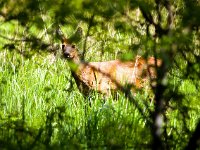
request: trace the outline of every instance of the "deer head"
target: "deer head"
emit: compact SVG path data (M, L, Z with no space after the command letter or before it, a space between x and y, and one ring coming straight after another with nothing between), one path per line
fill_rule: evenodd
M61 39L62 43L62 50L64 58L66 58L66 59L75 63L79 63L80 62L80 58L79 53L74 44L71 43L76 42L77 42L81 39L82 33L82 29L79 27L75 33L68 39L66 38L60 28L57 31L58 37Z
M67 44L63 43L62 45L62 49L64 58L65 58L70 61L73 61L75 63L79 63L80 61L80 59L78 51L75 47L75 45Z

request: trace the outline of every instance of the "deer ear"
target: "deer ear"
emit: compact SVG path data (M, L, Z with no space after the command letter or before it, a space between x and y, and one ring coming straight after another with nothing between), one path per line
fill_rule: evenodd
M78 27L76 32L81 38L83 35L83 31L81 27Z
M56 36L59 37L57 38L61 40L62 44L69 44L69 40L67 39L59 26L58 26L56 30Z

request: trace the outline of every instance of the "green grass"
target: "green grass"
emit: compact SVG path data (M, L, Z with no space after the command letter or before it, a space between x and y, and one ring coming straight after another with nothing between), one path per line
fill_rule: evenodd
M5 59L0 63L1 75L0 73L1 91L1 108L0 112L2 120L1 119L1 124L5 124L7 120L9 120L8 124L14 125L14 127L10 134L16 134L16 129L22 125L32 129L36 135L32 137L27 133L24 137L34 138L41 128L44 131L38 141L42 142L45 141L45 136L49 131L46 130L52 128L52 132L51 145L57 144L64 147L71 146L86 147L87 142L93 147L134 147L140 140L140 143L148 143L150 139L150 135L145 128L145 121L134 106L132 106L130 102L121 95L118 101L109 99L104 102L101 95L94 93L90 95L91 103L91 108L79 92L74 84L70 85L71 76L66 61L59 58L54 62L52 64L51 60L43 57L34 56L30 59L26 59L14 52L4 51L0 57ZM51 124L47 124L49 120ZM0 137L3 138L4 133ZM139 134L145 136L138 136ZM16 138L21 138L17 136Z
M1 133L0 138L4 138L5 135L15 135L15 139L10 138L7 137L13 145L20 145L20 140L21 138L22 148L28 146L28 144L33 143L40 131L42 131L41 136L39 137L35 148L44 147L49 144L53 147L79 149L85 148L88 146L99 149L108 148L136 148L143 144L148 144L151 140L151 133L146 121L141 115L135 106L131 103L120 93L118 101L109 98L104 102L101 95L97 93L91 93L89 98L85 101L84 99L77 89L72 78L66 61L58 57L54 63L49 59L52 55L46 57L35 55L30 59L26 59L15 52L4 51L0 54L3 61L0 62L1 102L0 110L1 122L2 125L8 124L7 128L4 126ZM197 98L191 95L197 92L193 84L189 81L181 82L180 91L183 92L187 91L189 102L187 98L184 104L189 105L199 111L200 106L196 104ZM170 119L168 133L173 135L174 128L178 129L177 132L181 135L183 127L178 109L168 111L168 116ZM196 121L199 117L195 111L190 111L190 121L186 123L190 130L194 129ZM25 128L28 132L20 136L18 129L21 127ZM140 101L141 96L137 96L136 100ZM87 101L91 99L91 108ZM48 135L51 136L51 140L47 140ZM152 104L153 103L149 103L150 108ZM12 129L8 127L12 125ZM146 111L145 106L143 111ZM143 100L145 97L143 94Z
M67 62L58 55L53 63L51 58L54 57L48 53L36 54L29 58L25 58L14 50L10 51L7 49L1 49L0 54L0 141L7 145L7 149L17 148L18 149L39 149L51 148L64 149L126 149L149 148L152 139L151 132L147 119L144 117L133 103L125 98L124 95L119 93L119 100L114 100L111 98L104 100L100 94L94 92L85 100L74 83ZM180 103L176 101L176 98L172 98L170 104L173 108L167 108L167 133L171 138L176 140L177 143L170 143L177 149L182 149L188 138L188 133L184 130L185 125L192 132L199 118L200 104L198 100L199 94L198 90L190 80L180 80L172 77L170 83L176 85L180 85L177 91L186 95ZM122 53L127 52L123 45L131 44L124 39L129 38L119 33L113 33L111 30L103 36L110 38L116 38L117 43L109 43L110 41L105 40L104 49L114 49L116 53L111 54L106 51L101 58L101 43L96 43L95 39L91 39L86 59L90 61L110 60L118 56L119 49L122 49ZM144 114L150 117L148 110L153 110L154 103L148 99L149 94L147 90L136 95L135 99L141 107ZM184 122L181 114L183 106L191 108L187 122ZM12 24L9 29L14 30ZM148 106L143 105L144 100ZM89 99L91 102L91 106L89 106ZM1 39L2 43L6 41Z

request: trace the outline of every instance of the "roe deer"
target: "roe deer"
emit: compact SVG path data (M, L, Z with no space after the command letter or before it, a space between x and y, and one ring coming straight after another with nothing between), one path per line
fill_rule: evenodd
M134 88L142 88L145 82L151 79L156 78L156 73L155 64L157 61L157 66L160 66L162 62L158 58L156 61L154 57L147 58L147 60L138 55L134 61L124 62L120 60L114 60L102 62L85 62L81 60L79 53L75 46L70 43L68 39L65 38L63 33L59 29L59 35L62 41L62 49L63 55L68 61L71 71L73 77L81 93L85 96L87 96L89 90L96 90L101 93L108 95L110 94L110 91L119 89L124 86L130 85Z

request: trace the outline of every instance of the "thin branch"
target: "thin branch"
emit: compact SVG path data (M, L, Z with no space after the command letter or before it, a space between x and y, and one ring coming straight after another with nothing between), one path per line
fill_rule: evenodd
M173 22L173 14L171 6L170 0L165 0L164 5L168 11L167 26L168 24L167 29L170 30L171 30Z
M158 23L161 23L162 17L160 10L161 4L160 6L161 1L159 0L155 0L156 4L156 9L158 17Z
M151 12L146 12L142 6L139 6L140 10L141 10L142 14L146 21L155 27L156 33L160 38L162 35L166 35L167 34L169 30L167 29L163 29L160 24L161 23L155 23L153 19L153 15L152 17Z

